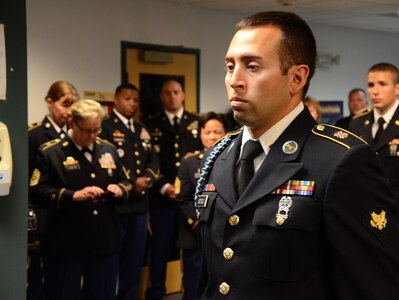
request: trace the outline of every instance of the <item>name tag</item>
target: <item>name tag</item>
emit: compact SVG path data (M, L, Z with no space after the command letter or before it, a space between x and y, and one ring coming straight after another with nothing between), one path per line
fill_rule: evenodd
M206 195L199 195L197 198L197 200L195 204L195 207L198 208L206 208L208 200L208 196Z

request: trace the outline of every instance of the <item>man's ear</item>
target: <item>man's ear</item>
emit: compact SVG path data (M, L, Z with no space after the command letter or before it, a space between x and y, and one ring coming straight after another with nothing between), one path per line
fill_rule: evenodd
M296 65L290 68L288 72L288 75L290 80L289 87L289 91L291 95L297 94L298 93L302 91L307 82L307 79L309 75L309 67L306 65L301 64L303 65Z

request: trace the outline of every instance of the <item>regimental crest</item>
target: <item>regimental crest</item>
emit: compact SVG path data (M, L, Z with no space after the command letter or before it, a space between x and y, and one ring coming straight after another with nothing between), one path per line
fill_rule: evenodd
M343 131L338 131L334 133L334 137L338 138L339 139L344 139L348 138L348 133L347 133Z
M376 214L374 211L370 214L371 216L371 218L370 223L373 228L376 228L380 230L381 231L386 227L387 221L386 217L386 213L383 209L380 214Z

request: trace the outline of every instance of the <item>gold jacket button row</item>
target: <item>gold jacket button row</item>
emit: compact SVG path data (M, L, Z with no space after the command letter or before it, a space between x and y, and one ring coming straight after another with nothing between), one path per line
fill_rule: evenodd
M240 221L238 216L237 215L233 215L229 217L228 221L231 226L235 226L239 224L239 220Z
M220 284L219 287L219 291L222 295L226 295L228 294L230 290L230 286L225 282L224 282Z
M223 252L223 256L226 260L230 260L232 259L234 255L234 251L230 248L225 248Z
M95 173L91 173L90 176L92 179L96 178L96 174Z
M93 210L93 215L96 216L98 215L98 211L97 210Z

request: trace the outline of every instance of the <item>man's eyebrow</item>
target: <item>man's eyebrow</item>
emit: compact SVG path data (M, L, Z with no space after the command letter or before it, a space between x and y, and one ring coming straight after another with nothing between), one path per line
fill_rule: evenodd
M225 58L225 62L227 62L237 60L242 61L253 60L257 60L261 59L261 57L256 55L242 55L237 58L239 59L234 59L233 57L227 56Z

